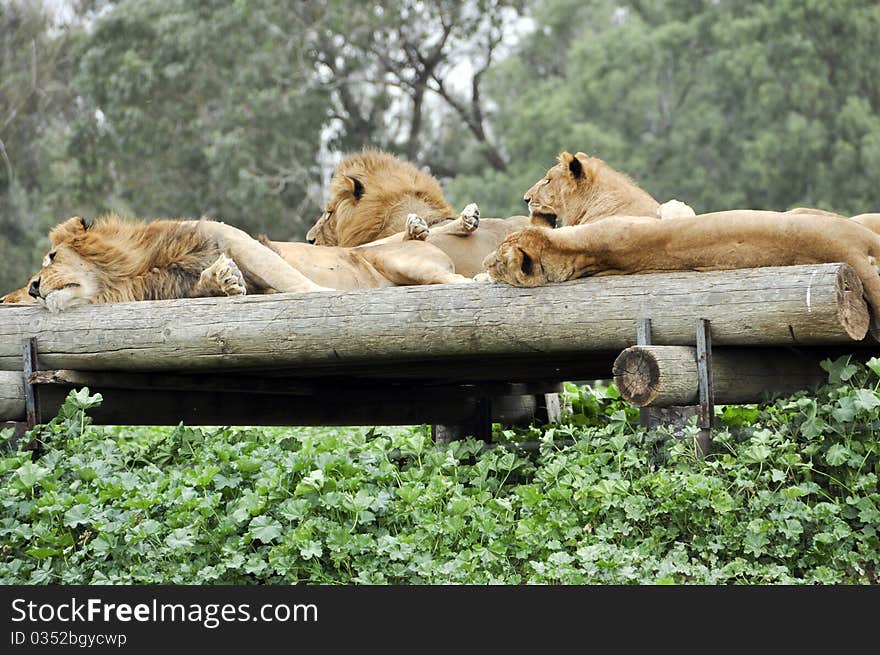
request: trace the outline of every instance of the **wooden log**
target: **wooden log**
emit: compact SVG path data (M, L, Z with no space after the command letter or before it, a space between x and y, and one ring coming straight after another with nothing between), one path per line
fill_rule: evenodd
M823 382L827 377L819 365L822 357L783 350L733 348L729 349L713 349L712 362L715 404L754 403L773 395L787 395ZM680 346L634 346L624 350L618 357L613 366L614 381L623 399L637 406L664 407L699 403L697 354L695 348Z
M501 284L438 285L306 294L286 294L110 304L79 307L58 315L37 306L0 305L0 370L21 370L21 346L26 338L36 336L41 368L86 370L185 371L255 368L337 369L367 363L377 368L414 360L443 362L446 358L509 357L521 361L523 379L529 379L530 365L550 357L575 358L587 352L620 351L634 342L636 318L651 317L655 344L692 345L696 318L711 319L715 346L853 343L865 336L870 320L858 277L847 264L828 264L709 272L687 272L590 278L526 290Z
M0 371L0 421L24 421L26 413L24 381L23 373L19 371Z

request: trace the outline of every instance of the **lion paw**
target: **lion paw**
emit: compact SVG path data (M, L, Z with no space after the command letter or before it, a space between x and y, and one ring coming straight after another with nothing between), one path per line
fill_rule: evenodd
M406 231L405 240L426 240L430 233L430 229L426 221L419 214L412 213L407 216L406 223Z
M490 276L488 272L483 272L476 274L473 278L474 282L481 283L490 283L493 281Z
M677 218L692 217L696 215L694 210L687 204L676 199L672 199L660 205L657 211L658 215L661 219Z
M467 232L473 232L479 227L480 213L479 206L475 203L469 203L462 211L459 217L463 228Z
M213 264L202 272L199 283L202 289L212 295L229 296L246 295L246 286L244 276L235 262L223 253Z

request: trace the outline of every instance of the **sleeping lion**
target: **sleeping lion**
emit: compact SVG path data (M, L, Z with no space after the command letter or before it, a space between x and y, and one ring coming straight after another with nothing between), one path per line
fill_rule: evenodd
M44 259L41 271L32 277L24 287L5 296L2 302L16 302L28 298L58 312L83 304L275 292L305 292L415 284L465 283L474 281L455 273L451 260L438 248L417 239L417 233L393 243L373 244L358 248L325 248L295 243L281 254L238 229L212 220L159 220L151 222L124 220L112 214L91 222L76 216L55 227L50 233L51 249ZM474 227L468 215L457 220Z
M307 234L307 241L315 245L353 247L387 239L400 241L407 230L409 222L421 220L422 230L420 237L442 250L452 260L456 273L471 277L483 271L482 262L487 255L495 250L505 237L529 224L528 216L516 216L504 219L481 218L478 231L457 229L454 213L444 197L438 181L412 164L383 151L368 149L347 156L336 166L330 185L330 197L322 214Z

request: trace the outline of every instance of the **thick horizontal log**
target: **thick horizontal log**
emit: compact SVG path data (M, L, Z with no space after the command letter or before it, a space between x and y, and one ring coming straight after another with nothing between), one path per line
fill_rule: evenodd
M821 357L783 350L733 348L712 350L712 370L715 404L755 403L772 396L788 395L823 382L827 376L820 367ZM681 346L634 346L622 351L613 366L614 381L624 400L640 407L664 407L697 404L699 397L696 348Z
M23 341L36 336L41 369L161 371L196 371L256 368L285 368L300 371L335 370L367 363L376 370L412 361L463 360L499 356L519 360L526 380L532 364L552 358L602 351L619 351L635 342L636 318L651 317L655 344L692 345L696 318L711 319L714 345L773 345L851 343L866 336L869 320L858 277L845 263L696 273L688 272L591 278L530 289L513 288L504 284L441 285L367 290L124 303L81 307L56 315L36 306L0 305L0 370L20 370Z
M24 379L22 371L0 371L0 421L24 421L26 412L25 405Z

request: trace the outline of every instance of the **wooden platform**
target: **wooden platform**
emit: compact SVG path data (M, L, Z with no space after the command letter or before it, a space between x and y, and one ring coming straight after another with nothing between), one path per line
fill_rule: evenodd
M287 294L94 305L55 315L38 306L0 304L0 420L23 421L25 383L31 384L44 421L52 416L69 389L85 386L104 395L104 405L93 413L98 423L157 424L401 424L424 423L472 425L490 420L512 423L549 415L543 395L557 391L562 380L611 379L613 362L622 350L636 343L636 320L651 318L654 344L694 346L694 322L701 317L711 320L713 346L803 350L813 355L874 345L868 334L869 315L857 276L845 263L731 271L599 277L523 290L503 284L450 285L306 294ZM23 346L35 337L38 370L27 382L23 378Z

